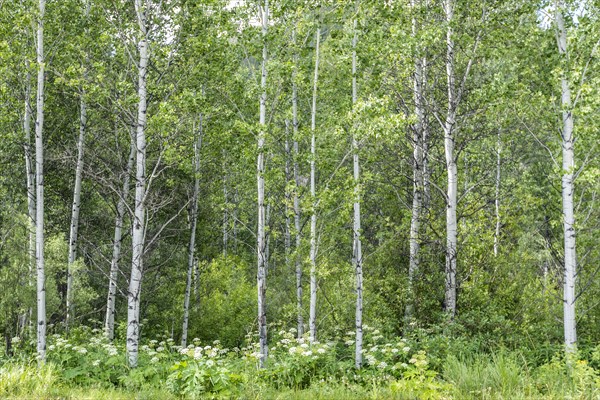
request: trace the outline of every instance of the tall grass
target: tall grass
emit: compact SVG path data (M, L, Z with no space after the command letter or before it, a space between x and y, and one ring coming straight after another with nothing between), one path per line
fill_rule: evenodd
M541 399L554 400L562 399L585 400L600 399L600 378L597 372L584 361L575 361L569 365L562 360L557 360L533 370L528 365L525 359L516 353L509 353L501 352L495 355L476 354L469 357L458 358L451 355L447 360L444 370L443 378L452 385L452 398L468 400L472 399L485 400Z
M22 365L6 364L0 368L0 398L17 398L25 396L36 397L41 397L52 391L51 390L57 384L58 378L55 368L51 365L46 365L39 367L36 365Z

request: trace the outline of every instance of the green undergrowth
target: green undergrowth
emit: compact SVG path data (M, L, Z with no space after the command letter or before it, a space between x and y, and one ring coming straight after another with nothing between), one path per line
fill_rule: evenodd
M479 351L456 351L458 342L441 337L426 340L422 337L386 338L377 329L366 327L363 355L364 365L360 370L355 368L353 356L354 344L352 331L328 341L310 343L305 337L297 338L293 330L274 332L265 369L258 369L259 355L254 335L249 335L244 346L233 348L222 347L218 340L208 344L195 339L185 349L164 337L148 341L141 346L138 368L127 367L124 349L89 330L74 331L69 338L56 335L49 338L47 362L40 366L24 343L11 358L0 358L0 399L301 399L422 399L427 400L460 399L574 399L600 399L600 347L589 349L565 360L559 351L543 362L537 362L539 358L528 358L531 353L498 349L487 353Z

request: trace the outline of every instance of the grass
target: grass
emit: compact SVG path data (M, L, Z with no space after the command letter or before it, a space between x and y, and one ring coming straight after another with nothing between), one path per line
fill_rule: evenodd
M480 354L461 359L452 356L448 358L444 371L443 378L452 385L451 398L469 400L516 400L520 399L559 400L567 399L576 400L587 400L600 399L600 379L597 372L584 361L575 361L571 366L567 366L564 362L556 360L535 369L530 368L525 360L514 353L501 353L492 356Z

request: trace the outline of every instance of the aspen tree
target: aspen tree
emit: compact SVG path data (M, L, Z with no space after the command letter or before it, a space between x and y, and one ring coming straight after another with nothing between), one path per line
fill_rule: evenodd
M149 61L149 46L147 20L147 14L149 6L149 1L144 5L141 0L135 0L135 9L140 32L140 38L138 46L139 55L138 74L138 108L136 132L136 173L135 202L132 241L132 265L128 296L127 342L126 347L129 365L133 367L137 367L140 327L140 298L143 268L145 222L146 170L146 139L145 132L147 117L147 72Z
M576 297L575 289L577 272L576 241L574 206L574 172L575 166L574 153L573 115L570 85L567 72L568 49L567 34L563 14L565 7L564 1L556 0L555 5L556 39L562 66L561 74L562 146L562 183L561 187L562 197L562 206L564 237L564 279L563 286L564 336L566 353L575 353L577 340L576 325L576 311L575 307Z
M194 187L192 196L191 211L190 238L188 249L188 264L186 286L184 300L184 310L181 345L184 349L187 345L187 340L189 317L189 306L193 272L195 261L195 249L196 231L198 215L198 202L200 182L199 178L200 170L200 153L202 145L203 127L203 117L200 113L198 124L198 130L197 139L194 144Z
M126 170L123 179L123 186L117 203L113 243L113 247L110 270L105 323L105 336L111 341L114 337L114 330L115 310L117 286L117 282L119 270L119 264L122 245L122 233L126 208L130 185L130 176L133 169L134 158L136 154L135 128L129 133L130 139L130 152L128 158Z
M363 328L362 322L363 310L363 264L361 234L361 210L359 149L358 142L355 133L352 138L353 154L354 201L353 208L354 212L353 225L353 255L352 259L355 272L356 284L356 301L355 324L356 335L355 340L355 364L356 368L361 368L362 364ZM357 56L356 49L358 40L357 21L356 18L353 22L353 27L354 33L352 41L352 103L354 108L358 100L357 83ZM356 11L358 12L358 6Z
M317 253L317 209L316 186L316 114L317 96L320 42L321 30L319 25L316 31L315 38L316 43L315 52L315 62L313 86L312 108L311 115L311 150L310 173L310 189L312 204L310 243L310 262L311 266L310 277L310 310L309 319L310 341L313 342L317 340L316 333L317 289L316 263Z
M44 112L44 94L45 68L44 45L44 28L45 0L39 0L39 13L37 17L37 85L35 145L36 147L36 226L37 290L37 353L39 361L44 363L46 354L46 303L44 243L44 155L43 134Z
M264 5L261 10L262 18L262 35L263 41L261 79L261 88L259 124L257 167L258 216L257 227L257 253L258 263L257 274L258 308L259 354L260 359L259 363L261 368L264 367L268 355L267 336L266 305L266 275L267 263L265 251L266 250L265 231L265 220L266 216L265 197L264 166L265 168L264 150L266 131L266 100L267 70L266 66L267 60L267 35L269 11L269 1L265 0Z
M77 161L76 165L72 207L69 241L67 275L66 312L65 324L67 332L72 322L73 314L73 266L76 260L78 236L80 207L82 180L84 161L84 144L87 125L87 108L85 87L80 88L80 107L79 130L79 135L77 143ZM86 24L89 17L91 4L89 0L85 4L85 14ZM86 69L88 65L84 65L83 79L85 83L87 76ZM85 35L89 34L87 27ZM88 63L86 59L83 63Z
M303 290L302 281L303 275L302 264L302 260L300 252L301 242L301 213L299 193L300 183L300 174L298 160L299 156L298 133L299 124L298 117L298 92L296 80L297 76L298 56L296 51L294 54L294 66L292 72L292 116L293 138L293 156L294 160L293 165L294 182L295 184L293 195L294 223L295 231L295 241L296 257L295 262L296 284L297 320L297 337L302 338L304 331L303 306ZM295 48L296 43L296 30L294 29L292 33L292 41Z

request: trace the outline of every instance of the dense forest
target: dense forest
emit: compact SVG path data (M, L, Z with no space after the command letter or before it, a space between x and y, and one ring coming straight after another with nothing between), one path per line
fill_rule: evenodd
M596 0L270 0L0 0L0 329L4 344L0 353L0 398L200 398L597 399L600 395L600 109L600 3Z

